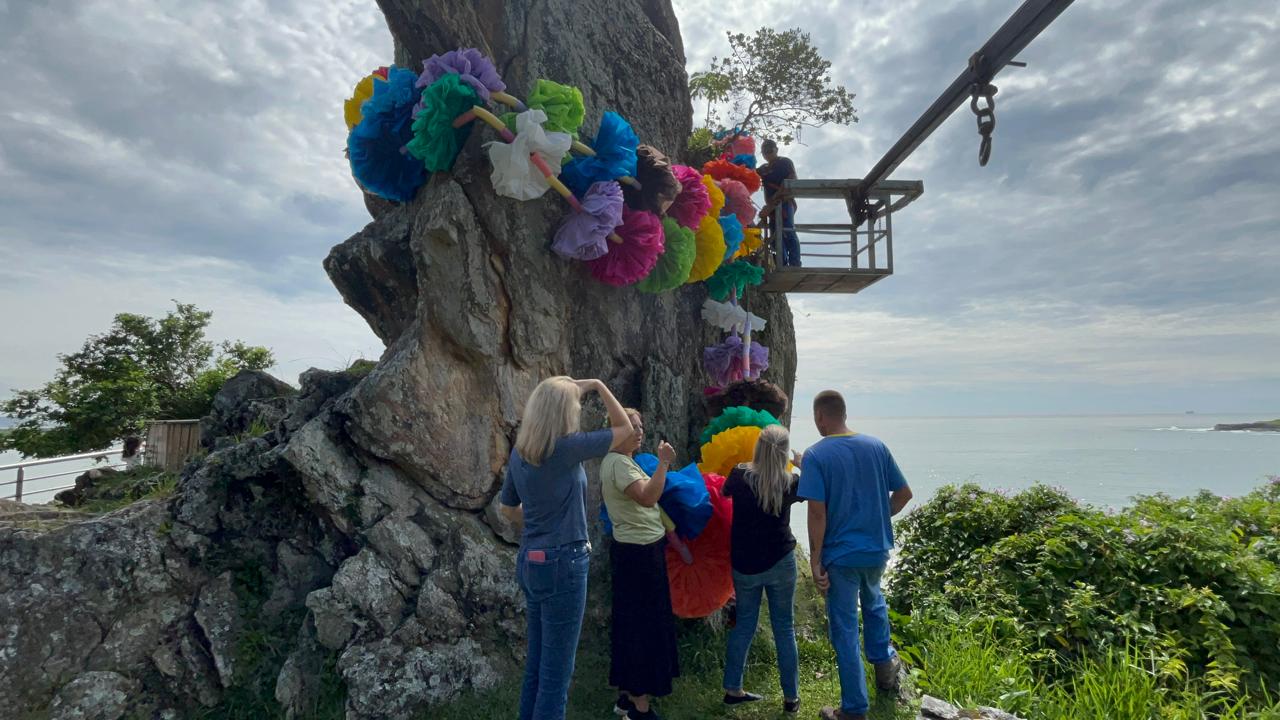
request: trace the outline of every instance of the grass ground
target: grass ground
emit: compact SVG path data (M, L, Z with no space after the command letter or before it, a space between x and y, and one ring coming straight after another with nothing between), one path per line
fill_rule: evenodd
M776 659L766 608L762 608L760 622L748 659L745 689L764 695L765 701L728 708L722 704L722 672L728 631L705 621L685 622L680 627L680 657L682 676L676 681L673 695L659 699L655 706L663 717L672 720L709 720L713 719L754 720L794 717L783 714ZM801 719L816 717L819 707L839 704L839 683L833 651L826 637L825 604L808 577L805 562L797 591L796 625L800 662ZM607 684L609 665L608 633L585 633L580 645L567 715L567 720L602 720L613 717L610 711L616 694ZM431 720L486 720L517 715L521 677L516 673L496 689L462 697L449 705L429 711ZM888 694L876 697L873 681L868 683L873 697L869 720L913 720L917 717L911 706Z

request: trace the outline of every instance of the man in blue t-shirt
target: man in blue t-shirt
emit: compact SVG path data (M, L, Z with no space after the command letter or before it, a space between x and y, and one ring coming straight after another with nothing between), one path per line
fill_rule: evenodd
M913 495L888 448L877 438L852 432L847 426L846 402L838 392L826 389L814 399L814 422L823 439L806 451L802 459L798 495L808 501L808 521L813 579L827 598L831 641L836 653L842 691L841 708L823 707L819 716L825 720L864 720L869 703L859 644L858 604L860 598L865 627L864 643L867 659L874 664L878 689L896 691L900 664L891 645L887 606L879 584L894 542L890 517L902 511Z

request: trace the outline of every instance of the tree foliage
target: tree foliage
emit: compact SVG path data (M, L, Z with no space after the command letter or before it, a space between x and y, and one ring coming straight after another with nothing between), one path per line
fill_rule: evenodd
M157 319L130 313L117 314L109 331L89 337L78 352L59 356L60 366L53 379L38 389L17 391L14 397L0 404L0 411L19 422L0 437L0 450L15 450L26 456L45 457L103 449L125 435L138 432L146 420L192 418L208 414L214 396L230 376L243 369L263 369L275 363L271 350L237 341L216 345L204 335L212 315L190 304L176 303L176 309Z
M744 133L773 138L784 144L792 142L801 127L820 127L829 123L848 124L857 121L853 102L854 94L832 81L830 61L826 60L812 43L809 35L797 27L779 32L765 26L749 36L743 33L726 33L732 52L725 58L713 58L709 71L694 73L690 80L690 89L694 97L707 101L705 125L737 128Z

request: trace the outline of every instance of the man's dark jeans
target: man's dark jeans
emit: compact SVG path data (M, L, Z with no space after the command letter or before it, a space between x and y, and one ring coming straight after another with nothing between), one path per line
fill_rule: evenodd
M573 672L587 594L590 547L585 541L543 550L521 550L517 559L517 580L526 597L528 648L519 713L520 720L562 720L565 716L568 691Z

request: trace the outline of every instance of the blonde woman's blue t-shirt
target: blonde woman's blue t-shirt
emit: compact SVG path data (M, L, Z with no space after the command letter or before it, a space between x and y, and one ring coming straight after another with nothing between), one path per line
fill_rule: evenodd
M520 546L525 549L547 549L588 539L585 504L587 478L581 464L584 460L605 457L614 439L611 428L598 431L573 433L559 439L553 452L539 466L526 462L514 447L511 452L501 492L500 502L508 507L523 506L524 527Z
M878 439L868 435L826 436L804 453L797 496L826 504L827 524L822 546L823 566L878 567L887 563L894 542L891 521L889 494L907 486L906 481L887 447Z

